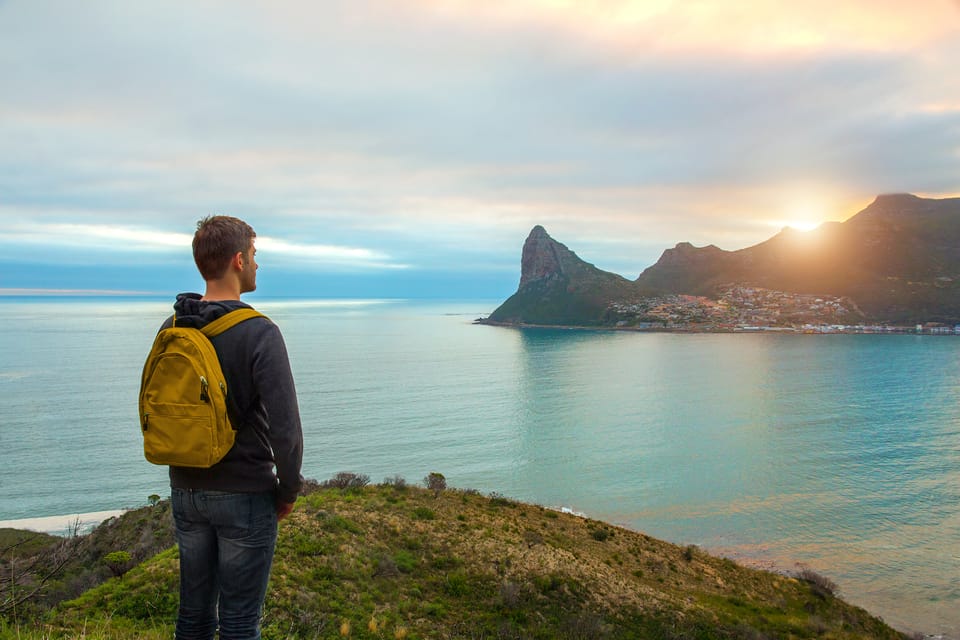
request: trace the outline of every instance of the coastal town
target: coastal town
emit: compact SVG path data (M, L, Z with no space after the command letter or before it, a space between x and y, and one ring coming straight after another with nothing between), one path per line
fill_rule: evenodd
M758 332L833 333L896 333L960 335L960 327L933 322L903 326L883 324L868 324L863 321L864 315L850 298L793 293L739 285L730 285L720 288L716 299L703 296L673 294L647 298L633 302L614 302L607 308L606 323L622 329L709 332Z

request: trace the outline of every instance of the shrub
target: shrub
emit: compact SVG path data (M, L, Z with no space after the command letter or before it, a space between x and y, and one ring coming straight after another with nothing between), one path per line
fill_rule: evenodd
M106 564L114 576L121 576L131 568L132 564L132 557L130 553L126 551L114 551L105 555L103 559Z
M326 531L331 532L339 532L344 531L355 534L360 534L364 531L359 525L341 516L321 511L316 514L316 519L321 522L321 528Z
M489 495L490 504L497 507L504 506L515 506L515 502L501 494L497 492L491 492Z
M564 583L564 579L558 574L555 573L547 575L535 576L533 579L534 586L538 592L545 595L560 588Z
M393 561L396 567L400 572L409 573L416 569L417 561L413 554L405 550L399 550L393 557Z
M808 568L804 568L795 575L797 579L809 584L813 593L822 599L835 596L838 591L838 585L828 578Z
M324 487L326 483L321 483L314 479L310 478L304 478L301 483L301 487L298 495L303 496L307 496Z
M431 520L435 519L435 513L431 509L424 507L417 507L413 512L414 518L421 520Z
M431 562L431 566L436 569L445 570L460 567L463 563L460 559L449 555L442 555L434 558Z
M364 474L358 474L350 472L339 472L330 479L322 483L321 487L328 488L336 488L344 491L361 489L369 483L369 476Z
M448 595L456 597L461 597L469 593L469 589L468 578L466 574L461 572L455 572L448 575L445 582L442 586L443 591Z
M607 540L611 536L610 531L604 528L598 528L591 531L591 536L596 540L602 542Z
M424 483L426 488L434 492L435 497L438 497L440 493L446 489L446 480L443 474L436 472L430 472L424 479Z
M386 555L381 555L376 560L375 565L374 576L395 577L400 574L400 569L395 559L392 558Z
M393 477L388 477L384 479L383 484L385 486L393 487L396 491L402 491L407 489L407 482L403 477L398 475L394 475Z

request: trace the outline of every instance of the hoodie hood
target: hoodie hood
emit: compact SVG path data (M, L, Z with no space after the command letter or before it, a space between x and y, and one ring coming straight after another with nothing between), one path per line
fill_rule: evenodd
M248 308L247 304L238 300L226 300L208 301L202 300L202 295L195 293L180 293L177 297L173 306L175 313L175 325L185 327L200 328L235 309Z

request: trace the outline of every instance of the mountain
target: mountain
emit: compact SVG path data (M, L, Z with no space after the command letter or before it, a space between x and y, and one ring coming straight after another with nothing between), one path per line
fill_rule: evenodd
M644 300L674 295L701 296L715 301L736 286L837 301L846 320L895 325L928 322L952 324L960 321L960 198L929 199L907 194L879 195L868 207L843 223L829 222L808 233L787 228L761 244L735 251L725 251L713 245L699 248L683 241L667 251L633 282L600 270L583 261L563 245L552 239L542 227L534 227L524 246L520 287L487 320L498 323L598 326L623 318L610 309L642 305ZM789 318L812 318L811 313L799 313Z
M618 275L601 270L582 260L564 245L552 239L541 225L533 228L523 246L520 284L517 292L501 305L490 318L501 322L533 324L599 324L610 301L635 298L634 283Z

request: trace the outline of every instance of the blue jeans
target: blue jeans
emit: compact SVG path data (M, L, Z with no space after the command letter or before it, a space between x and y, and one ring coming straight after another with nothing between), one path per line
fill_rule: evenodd
M176 630L176 640L212 640L219 623L220 640L260 640L259 624L277 538L277 522L274 493L270 492L248 494L206 490L186 490L173 488L171 500L180 556L180 602Z

